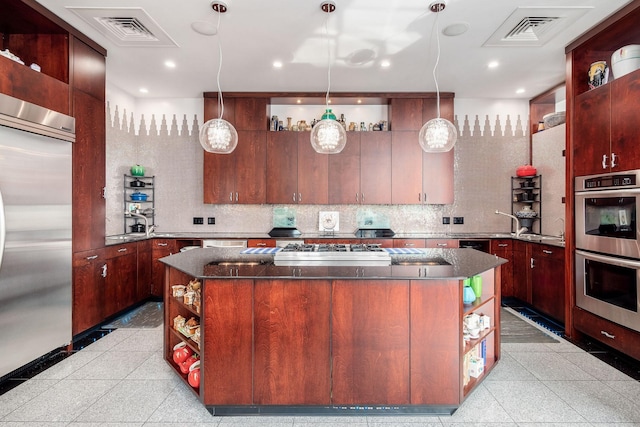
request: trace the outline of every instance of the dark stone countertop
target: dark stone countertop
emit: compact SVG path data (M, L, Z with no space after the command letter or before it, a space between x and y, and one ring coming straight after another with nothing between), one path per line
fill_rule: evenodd
M273 264L274 254L241 254L242 248L199 248L168 256L159 260L165 264L194 277L202 279L213 278L227 278L231 279L244 278L263 278L308 279L312 278L333 279L408 279L412 280L451 279L459 280L479 274L507 262L505 259L473 249L420 249L425 253L415 254L391 254L392 266L277 266ZM445 259L449 265L432 265L432 259Z

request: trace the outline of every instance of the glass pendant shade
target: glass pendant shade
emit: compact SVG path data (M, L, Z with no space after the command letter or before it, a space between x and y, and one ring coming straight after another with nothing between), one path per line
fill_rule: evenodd
M323 119L316 123L312 129L310 137L311 144L315 151L321 154L336 154L341 152L344 148L346 144L346 132L344 128L339 122L335 120L335 115L331 114L331 110L327 110L324 116L323 114ZM334 119L328 118L324 118L327 115L333 115Z
M233 125L223 119L217 118L206 122L200 130L199 135L199 140L205 151L218 154L228 154L234 151L238 142L238 135L236 130Z
M448 120L441 118L434 118L424 124L419 133L419 143L424 151L428 153L449 152L454 146L457 139L457 131L454 125Z

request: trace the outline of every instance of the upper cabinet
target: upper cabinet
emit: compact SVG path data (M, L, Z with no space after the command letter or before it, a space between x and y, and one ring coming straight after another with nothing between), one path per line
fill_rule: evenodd
M309 130L312 123L304 106L314 111L323 108L324 94L303 93L226 93L224 97L224 118L234 124L239 134L238 148L230 155L204 154L204 203L342 204L445 204L453 202L453 151L440 154L427 154L422 151L418 142L418 132L425 122L437 116L436 94L333 94L331 106L335 114L344 120L344 108L355 107L346 113L347 145L341 153L329 155L316 153L311 147ZM219 116L217 93L205 93L205 120ZM237 175L246 173L248 185L264 186L264 195L256 190L257 198L241 197L246 188L238 184ZM445 93L441 95L441 116L453 121L453 94ZM245 158L242 136L243 131L251 131L251 147L248 151L250 158ZM374 112L372 117L363 117L361 112L369 108ZM272 123L274 116L278 116L279 124ZM273 131L282 127L290 131ZM276 113L278 107L284 112Z
M621 10L567 47L568 72L567 91L569 137L573 155L573 176L579 176L640 168L640 152L637 148L637 129L640 122L637 112L640 107L640 71L635 71L623 76L616 76L610 68L608 81L601 86L590 89L588 83L588 72L592 63L603 60L611 68L611 57L614 52L623 46L640 43L640 28L637 24L640 19L640 2L636 1Z

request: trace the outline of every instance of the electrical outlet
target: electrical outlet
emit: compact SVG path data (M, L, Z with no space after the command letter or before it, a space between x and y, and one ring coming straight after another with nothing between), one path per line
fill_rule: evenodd
M215 217L208 217L207 219L207 223L210 225L215 225Z
M442 217L442 224L450 224L450 217Z
M193 224L196 225L200 225L204 224L204 220L203 217L193 217Z
M453 217L453 224L464 224L464 217Z

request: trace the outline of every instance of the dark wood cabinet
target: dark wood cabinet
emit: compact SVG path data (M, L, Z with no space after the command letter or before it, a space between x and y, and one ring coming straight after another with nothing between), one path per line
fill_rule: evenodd
M574 306L572 311L574 328L579 331L593 338L597 341L601 342L640 361L640 333L609 321L576 306Z
M115 314L131 306L136 302L137 274L137 243L134 242L125 244L113 246L106 248L105 252L106 262L106 272L104 292L104 313L106 318Z
M266 202L266 131L250 131L238 130L238 146L231 154L220 154L204 153L204 203L219 204L230 204L234 203L247 204L260 204Z
M104 249L88 251L74 253L73 258L73 280L74 284L73 288L72 305L72 334L75 336L97 325L104 320L105 316L104 312L106 264Z
M638 128L640 121L638 117L638 111L640 111L640 71L636 71L627 75L615 79L611 84L611 152L616 154L617 170L630 170L640 168L640 149L638 149L638 137L639 133Z
M360 138L360 193L359 204L387 204L391 203L391 135L389 132L368 132ZM337 182L332 185L341 185L341 182Z
M574 135L573 154L574 158L580 160L574 162L574 172L575 176L591 175L610 171L611 146L610 141L610 95L609 86L605 86L580 94L576 99Z
M393 239L393 248L426 248L425 239Z
M513 240L513 296L527 303L531 303L531 281L529 272L530 270L530 244L519 240Z
M564 248L547 245L535 244L531 244L531 260L530 264L531 272L531 302L532 306L562 323L565 324L565 297L564 274L565 251Z
M294 204L298 203L311 204L328 204L328 155L316 153L311 145L309 132L267 132L267 170L276 172L270 175L266 185L267 203L282 204Z
M254 293L254 403L262 405L276 405L281 404L298 405L329 405L331 401L330 328L331 284L329 280L266 280L256 282Z
M360 138L361 136L359 132L350 132L347 136L347 144L341 153L330 155L328 160L329 182L329 204L355 204L359 203L360 185Z
M501 266L501 295L504 297L510 297L514 296L514 245L512 239L492 239L490 243L490 253L509 261Z
M370 282L365 285L351 281L336 280L333 285L332 326L332 344L333 402L338 405L359 404L410 404L409 352L409 281Z
M455 239L426 239L426 248L439 248L444 249L459 248L459 241Z
M423 156L424 152L418 142L418 131L400 131L394 130L392 134L392 204L421 204L424 202L423 198Z
M163 293L165 266L157 260L159 259L177 252L177 242L172 239L153 239L152 244L151 271L152 271L150 291L152 296L162 297Z
M137 275L136 296L135 301L138 302L142 301L151 296L152 282L152 271L153 261L152 254L153 240L145 240L137 243Z

